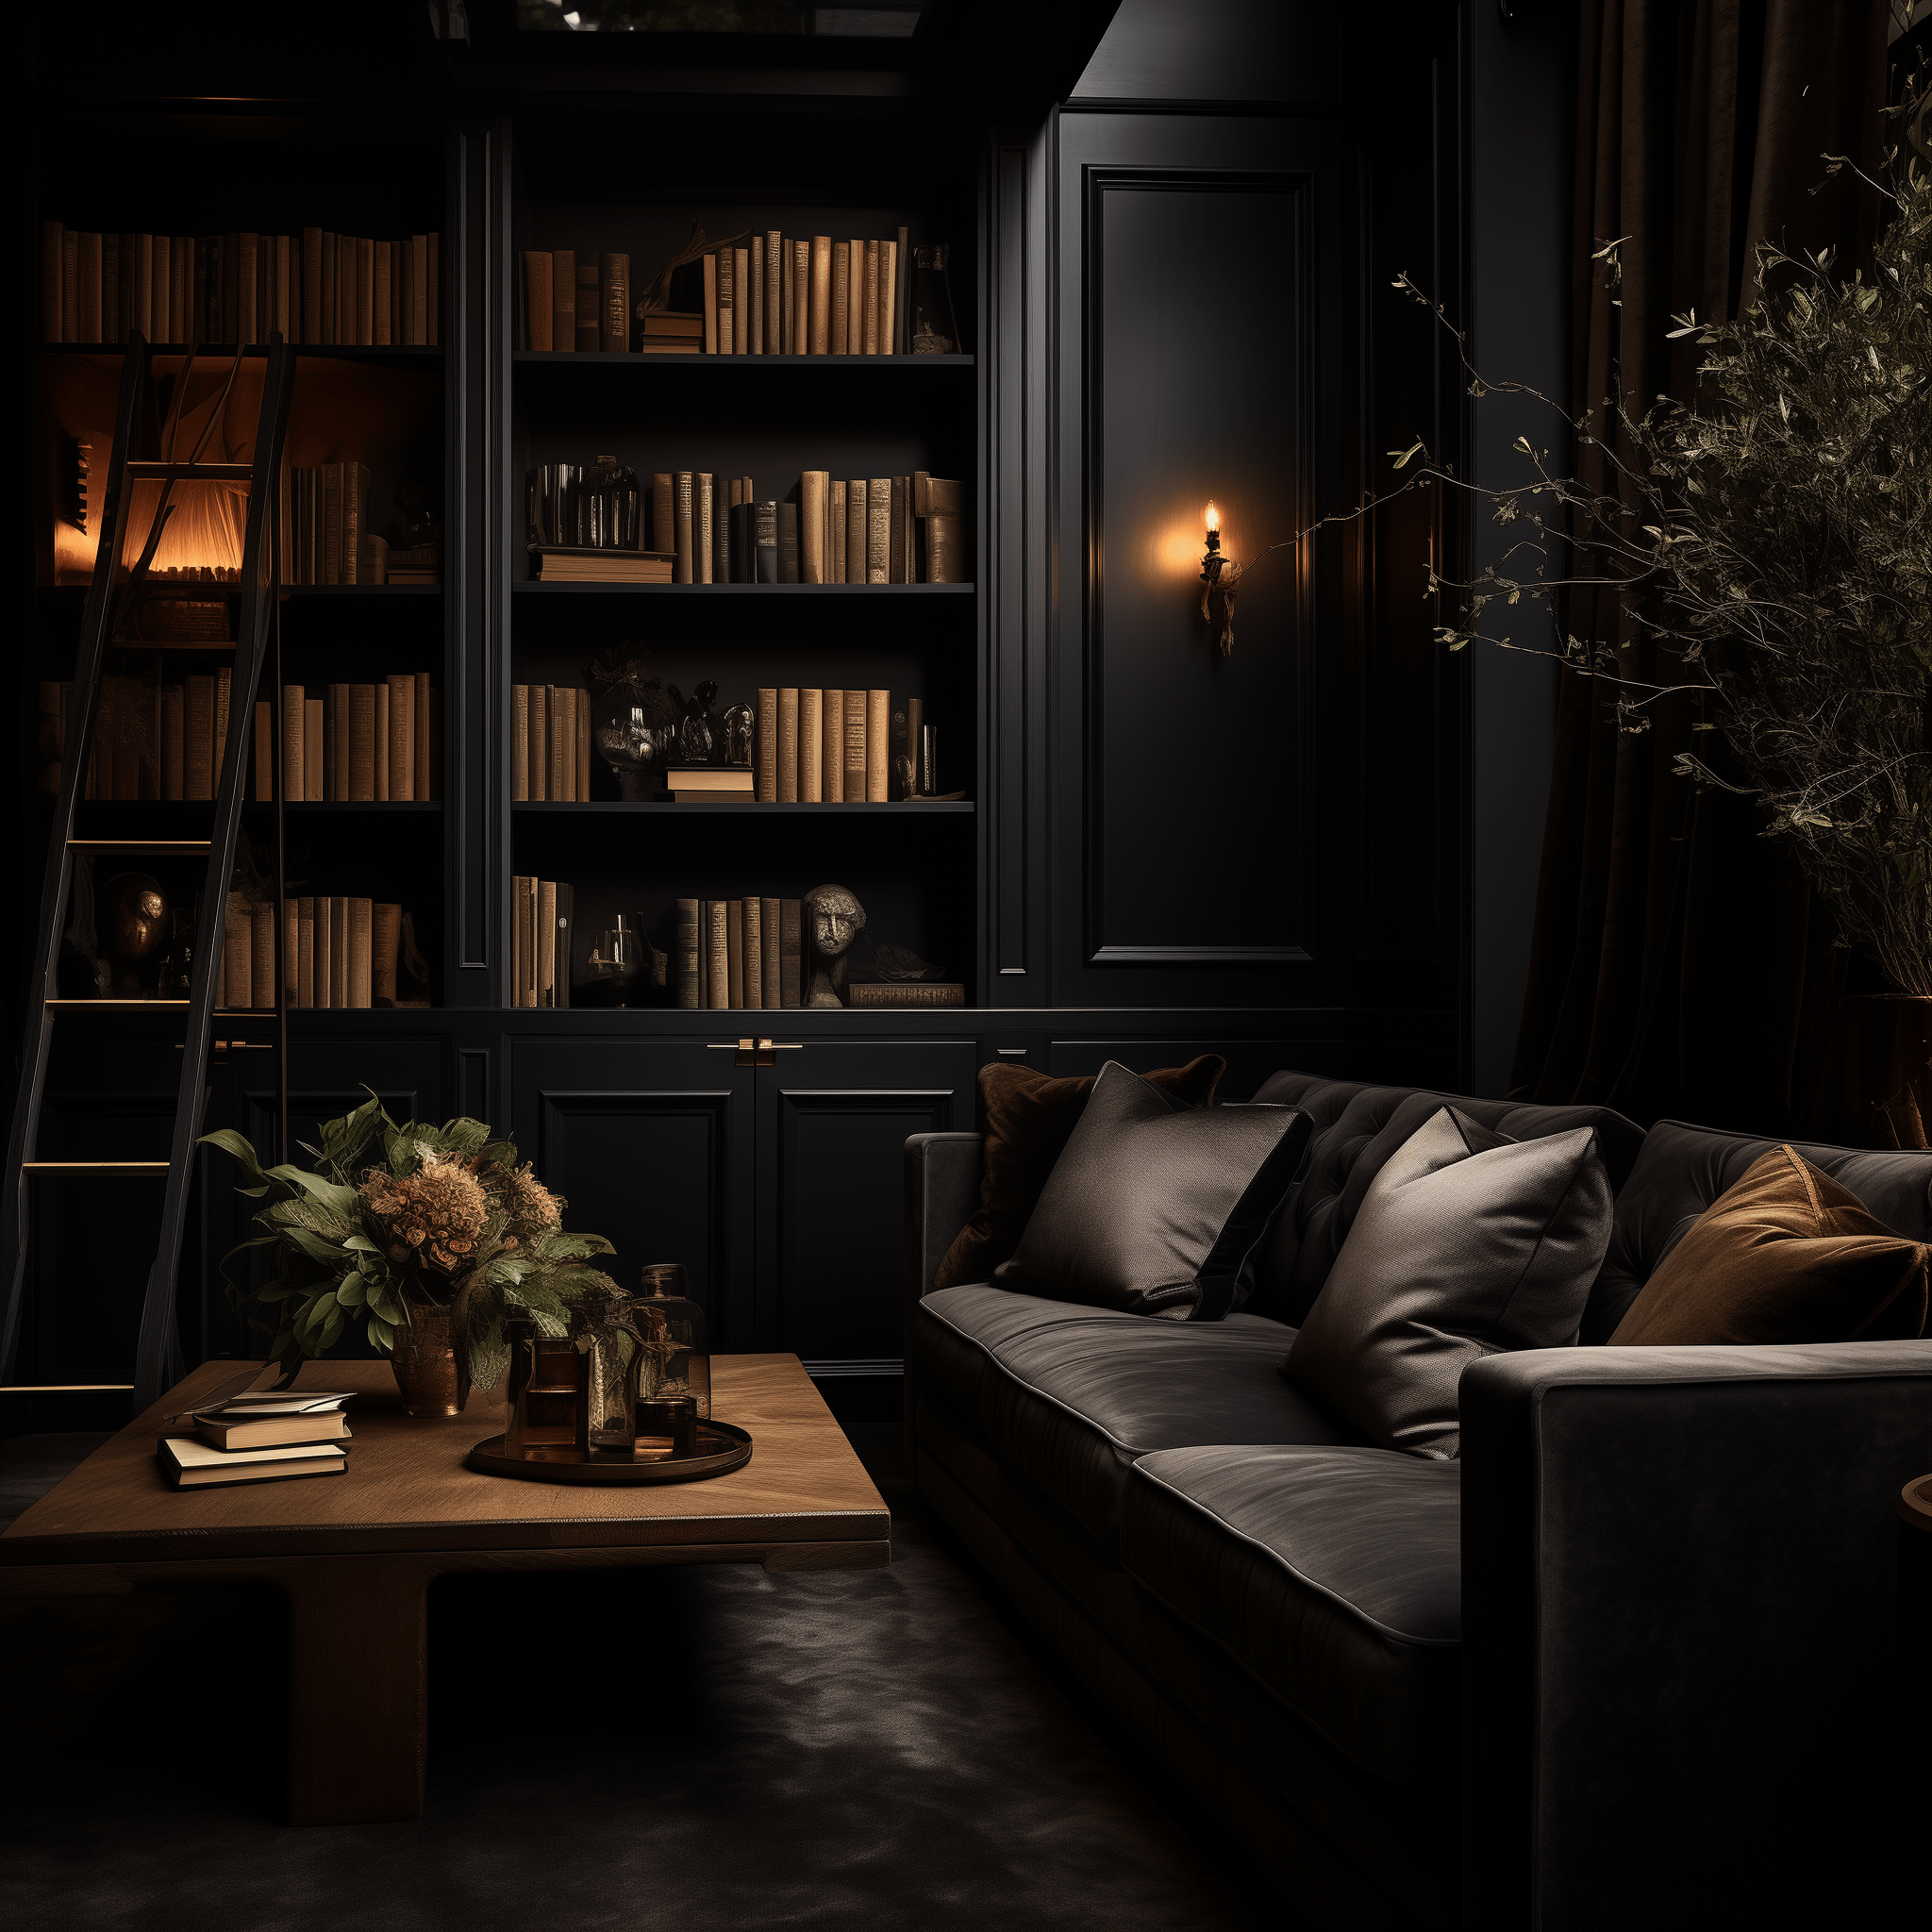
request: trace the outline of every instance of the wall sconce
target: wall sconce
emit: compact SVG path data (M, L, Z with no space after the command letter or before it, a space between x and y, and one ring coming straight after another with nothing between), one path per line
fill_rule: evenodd
M1241 568L1221 554L1220 514L1210 499L1205 511L1206 545L1200 575L1204 585L1201 607L1203 619L1211 626L1223 656L1232 654L1234 607Z

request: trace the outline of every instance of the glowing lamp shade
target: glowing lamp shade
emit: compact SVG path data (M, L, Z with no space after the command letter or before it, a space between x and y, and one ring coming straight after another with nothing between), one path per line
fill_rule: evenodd
M1205 528L1210 532L1217 532L1220 527L1220 514L1214 503L1210 500L1206 507L1205 517Z

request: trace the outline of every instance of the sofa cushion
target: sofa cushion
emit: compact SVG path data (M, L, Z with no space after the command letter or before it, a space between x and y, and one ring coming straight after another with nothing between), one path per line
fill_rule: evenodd
M1448 1094L1402 1087L1363 1087L1283 1073L1264 1083L1255 1098L1281 1101L1307 1110L1314 1124L1303 1176L1257 1253L1249 1308L1297 1327L1307 1317L1375 1175L1392 1154L1441 1106L1453 1105L1484 1127L1524 1141L1586 1126L1593 1127L1613 1191L1620 1191L1636 1166L1645 1138L1641 1128L1609 1108L1579 1106L1545 1107ZM1615 1321L1594 1333L1587 1317L1582 1339L1603 1341Z
M1518 1142L1481 1127L1457 1108L1439 1108L1381 1169L1288 1357L1285 1369L1297 1385L1349 1420L1381 1447L1446 1459L1459 1453L1457 1383L1464 1366L1489 1353L1571 1345L1608 1241L1613 1211L1609 1186L1591 1126Z
M1035 1069L996 1061L980 1068L978 1085L985 1129L980 1205L956 1235L936 1271L934 1285L942 1288L988 1279L1014 1252L1041 1191L1081 1117L1097 1076L1052 1078ZM1184 1067L1156 1070L1141 1077L1189 1107L1210 1106L1226 1063L1220 1056L1198 1056Z
M1122 1563L1135 1579L1365 1769L1393 1780L1455 1786L1458 1764L1460 1678L1460 1465L1368 1448L1218 1445L1154 1452L1135 1464L1126 1487L1121 1534Z
M993 1276L1004 1287L1055 1299L1178 1320L1220 1320L1245 1298L1250 1258L1293 1181L1308 1131L1308 1119L1294 1108L1272 1106L1190 1108L1118 1062L1108 1061L1032 1214L1014 1256Z
M1156 1450L1223 1441L1335 1444L1359 1439L1275 1373L1292 1335L1276 1324L1240 1312L1220 1323L1177 1324L1024 1296L986 1283L941 1291L924 1298L912 1317L908 1341L909 1367L967 1417L1017 1472L1074 1516L1109 1556L1118 1550L1121 1501L1135 1458Z
M1916 1339L1925 1326L1928 1247L1895 1234L1844 1187L1805 1160L1787 1143L1764 1155L1699 1218L1651 1276L1610 1339L1612 1344L1811 1343L1870 1339Z
M1627 1182L1619 1188L1610 1245L1585 1315L1580 1340L1587 1343L1607 1341L1647 1281L1705 1211L1779 1141L1665 1120L1650 1128ZM1799 1156L1849 1191L1879 1222L1909 1241L1932 1242L1932 1150L1853 1150L1796 1141L1790 1144Z

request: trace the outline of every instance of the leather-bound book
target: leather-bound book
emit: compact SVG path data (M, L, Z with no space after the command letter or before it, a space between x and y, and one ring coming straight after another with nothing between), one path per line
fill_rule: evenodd
M925 582L947 583L966 581L966 561L962 553L963 519L953 515L935 512L924 520L925 546Z
M748 247L734 247L731 252L734 298L733 327L733 353L739 355L750 353L751 299L749 283L750 255Z
M651 481L651 547L658 553L675 553L675 474L671 473L654 473Z
M804 688L798 692L798 796L801 803L822 803L824 796L823 743L824 693L821 689Z
M347 797L353 802L373 802L375 798L375 688L365 683L347 686L348 741Z
M347 934L346 958L348 978L346 1007L367 1010L374 1006L373 988L373 902L368 898L353 897L346 900Z
M694 1009L698 1005L698 968L699 949L698 901L680 897L675 903L671 969L675 1004L679 1009Z
M628 351L630 333L630 265L628 254L605 252L600 258L600 346L604 353L625 353Z
M377 802L391 802L393 796L391 787L391 692L390 681L386 678L374 687L375 708L375 797Z
M718 300L717 258L714 253L707 253L702 258L704 331L704 353L714 354L719 352L718 321L719 314Z
M223 949L221 972L221 1006L227 1010L248 1010L252 1004L253 927L248 907L241 894L230 891L224 902Z
M185 690L179 683L161 687L160 707L161 797L166 800L185 799Z
M734 1010L744 1007L744 907L741 899L726 901L726 1006Z
M675 583L685 584L694 583L693 523L694 509L693 493L693 472L675 472Z
M755 526L756 506L741 500L729 511L730 538L729 582L756 582Z
M762 899L750 895L742 901L743 947L743 1006L749 1008L761 1008L765 1003L763 993L763 966L764 949L762 921Z
M602 291L599 264L596 258L579 258L575 266L575 340L576 352L596 354L602 346L604 335Z
M250 961L250 1005L253 1008L274 1010L276 1005L275 908L273 900L261 900L250 905L251 955Z
M730 537L726 498L727 479L714 478L714 506L711 523L711 581L720 583L730 582ZM730 485L742 493L743 486L741 479L728 479Z
M336 802L351 802L354 798L354 753L355 732L352 707L352 693L355 688L344 682L328 686L330 744L329 798Z
M846 485L846 513L845 535L846 549L845 580L849 583L863 583L867 581L866 561L869 537L868 487L866 479L849 479Z
M791 502L782 502L777 505L778 562L778 580L783 583L796 583L800 580L799 562L799 506Z
M845 691L828 688L823 691L822 757L822 795L824 803L842 803L844 799Z
M731 1004L729 910L727 903L721 900L707 901L708 941L707 967L708 1005L715 1009L727 1008Z
M831 288L829 328L831 355L848 354L849 326L851 243L841 241L834 243L832 254Z
M767 231L763 239L764 289L763 297L764 349L767 354L780 354L784 352L782 329L783 303L781 292L783 239L779 230Z
M116 331L120 305L120 235L115 232L104 232L102 239L101 299L103 340L109 341L124 340Z
M230 724L230 703L232 685L232 671L224 667L214 673L213 732L211 751L211 798L219 789L225 758Z
M575 351L576 344L576 262L575 251L563 250L552 253L552 350L559 352Z
M388 242L373 242L374 283L372 311L374 345L386 346L392 344L391 325L393 294L391 284L392 248ZM278 238L277 263L282 261L282 243Z
M794 243L789 239L783 239L780 249L780 270L781 353L790 355L796 352L794 304L796 282L794 271Z
M317 1009L330 1009L341 1006L341 990L336 974L338 925L336 909L341 902L325 895L318 895L315 901L314 953L314 1005Z
M555 1006L560 1008L569 1008L575 925L574 909L574 888L567 883L558 883L556 888L555 938Z
M372 1003L378 1008L393 1008L397 1000L398 971L401 933L402 909L399 904L375 903L372 917L372 957L370 988Z
M882 584L890 581L892 492L891 478L870 478L867 487L866 558L865 580L870 584Z
M799 237L791 242L794 284L793 308L794 354L808 355L810 337L809 319L810 311L811 245L808 240Z
M844 741L843 798L845 803L864 803L867 795L867 766L868 709L865 691L846 691L844 704Z
M756 800L761 803L776 803L779 797L778 696L776 688L759 687L757 693Z
M738 354L742 332L738 316L735 250L727 246L715 250L717 298L717 352L721 355Z
M306 344L320 345L322 341L322 310L323 290L322 256L323 231L318 228L304 227L301 245L302 274L302 341Z
M779 952L780 1004L782 1008L795 1008L802 1006L802 900L785 899L780 902Z
M554 304L552 291L553 256L547 251L525 251L523 256L526 346L531 350L549 351L553 345Z
M854 1008L961 1008L965 1005L963 982L849 982L846 990L848 1006Z
M765 244L763 236L755 234L750 239L747 254L748 279L745 291L745 302L747 316L747 352L758 356L765 353L764 320Z
M797 688L782 687L776 692L776 798L778 803L795 803L799 801L799 692Z
M903 355L911 353L910 336L911 332L910 277L912 262L908 227L902 226L898 228L894 250L894 310L893 353Z
M283 940L280 961L283 984L283 1003L285 1009L292 1009L298 1005L300 922L298 901L286 898L283 902Z
M890 355L896 352L898 244L893 240L880 242L879 307L879 354Z
M867 693L867 713L865 798L867 803L886 803L888 799L890 691L883 690L869 690Z
M714 581L716 548L715 524L716 516L716 499L715 477L712 473L696 473L694 479L693 562L696 581L707 584Z
M548 789L548 802L566 802L573 794L568 760L575 734L566 720L567 691L552 686L546 691L549 740L547 764Z
M831 353L832 262L832 242L830 236L813 236L810 245L809 313L809 354L822 356Z
M539 880L537 888L536 924L536 974L535 1005L541 1008L552 1008L557 1005L556 987L557 888L554 881Z
M908 511L908 477L898 476L891 479L890 506L888 582L898 583L908 582L908 562L909 520Z
M755 505L754 527L755 531L756 580L760 583L779 582L779 506L773 500Z
M510 982L511 1007L520 1008L525 1005L524 989L525 970L525 956L527 942L523 913L525 875L513 875L511 881L510 909L511 913L512 940Z
M780 899L766 896L759 902L747 901L748 911L753 903L758 904L760 942L759 1005L766 1010L777 1010L782 1004L781 932L782 915Z
M842 480L829 480L826 492L825 537L825 581L835 583L845 582L847 499L847 483Z
M811 585L826 582L824 549L826 501L830 480L828 472L810 470L802 473L800 477L798 513L800 557L799 580Z
M208 801L214 798L214 681L211 676L190 675L184 680L184 796L189 800ZM107 720L105 701L96 722L96 745L105 743ZM111 796L111 783L101 789L101 795Z
M307 802L324 802L326 789L325 756L325 700L319 698L305 698L302 706L303 726L303 765L305 788L304 797Z
M874 356L879 353L881 245L875 239L866 242L865 259L865 290L863 301L863 353Z
M437 237L414 234L411 238L411 310L408 341L412 346L429 346L436 344L435 320L439 292L436 281L438 262ZM553 291L553 335L555 325Z
M257 802L271 802L273 798L273 782L271 706L267 700L258 700L254 708L253 767L254 797Z
M533 684L528 689L528 778L529 797L532 802L547 802L551 795L549 785L550 764L550 737L548 716L549 687Z
M391 800L397 802L411 801L416 797L415 746L416 742L415 679L412 674L391 674L388 679L388 760Z
M293 1005L300 1008L308 1010L315 1006L314 975L315 966L316 899L303 895L294 902L297 913L296 965L297 991Z
M590 802L591 763L591 699L588 691L579 689L574 691L575 722L575 739L573 758L574 797L576 803Z

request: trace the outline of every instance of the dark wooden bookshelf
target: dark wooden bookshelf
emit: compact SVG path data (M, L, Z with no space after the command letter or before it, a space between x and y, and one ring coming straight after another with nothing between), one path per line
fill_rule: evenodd
M808 598L921 597L971 596L976 588L973 583L912 584L694 583L685 584L590 583L516 580L511 587L516 593L656 595L723 595L734 597L801 596Z
M741 815L758 813L773 817L791 817L837 814L904 817L971 815L976 810L974 801L969 800L893 801L860 804L812 802L761 803L754 801L685 802L666 801L513 802L511 809L518 814L621 814Z
M298 359L315 358L383 365L421 366L441 360L444 352L441 346L294 344ZM39 353L51 356L121 357L126 351L125 342L61 342L37 343ZM157 369L166 375L169 363L179 363L192 345L179 343L153 343ZM232 361L236 354L236 344L192 344L197 359ZM248 344L241 350L244 358L267 358L268 344Z
M973 354L925 355L805 355L608 352L574 351L538 351L520 349L512 353L513 363L553 367L572 365L667 365L683 371L698 368L736 370L748 374L758 370L807 368L845 372L906 370L912 368L971 370L976 366Z

